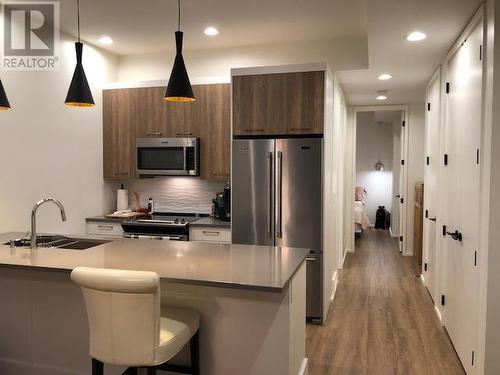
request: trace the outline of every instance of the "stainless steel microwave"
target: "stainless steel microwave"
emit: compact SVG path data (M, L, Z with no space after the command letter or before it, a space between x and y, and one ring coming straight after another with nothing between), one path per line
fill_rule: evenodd
M137 171L140 176L200 176L200 138L136 138L136 159Z

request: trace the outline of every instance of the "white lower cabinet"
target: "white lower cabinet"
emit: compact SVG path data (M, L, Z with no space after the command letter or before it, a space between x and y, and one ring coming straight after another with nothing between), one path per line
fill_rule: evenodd
M123 230L120 222L97 222L88 221L86 224L86 229L87 235L104 236L123 237Z
M230 228L209 226L203 227L197 227L199 226L190 228L190 241L198 242L225 243L231 243L231 232Z

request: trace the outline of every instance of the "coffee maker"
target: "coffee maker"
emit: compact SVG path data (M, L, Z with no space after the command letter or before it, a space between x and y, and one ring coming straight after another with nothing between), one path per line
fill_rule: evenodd
M230 187L229 182L225 187L223 192L217 192L214 204L214 218L224 221L230 221L231 217L230 210L231 201L230 192Z

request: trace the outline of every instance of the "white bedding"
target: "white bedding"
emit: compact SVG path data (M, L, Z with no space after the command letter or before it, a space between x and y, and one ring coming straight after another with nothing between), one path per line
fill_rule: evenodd
M354 220L357 225L358 223L360 227L364 230L368 229L369 225L369 221L368 217L364 211L364 207L362 202L360 201L355 201L354 210Z

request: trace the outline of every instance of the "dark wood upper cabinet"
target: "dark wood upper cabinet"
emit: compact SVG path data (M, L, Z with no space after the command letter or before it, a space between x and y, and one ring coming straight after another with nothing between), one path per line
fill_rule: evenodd
M135 161L134 157L135 153L135 125L137 122L137 114L134 109L137 105L137 91L134 89L120 89L116 90L107 90L103 91L103 170L104 178L109 179L120 179L136 177Z
M325 77L323 71L308 72L271 74L240 76L233 77L233 134L237 136L246 135L279 135L302 134L322 134L324 121L324 93Z
M164 138L183 137L196 137L201 139L201 177L213 180L228 180L230 172L230 84L225 84L193 85L196 101L185 103L167 102L163 100L165 88L161 87L108 90L104 91L103 119L104 131L104 178L114 178L135 177L135 142L137 138L160 137Z

